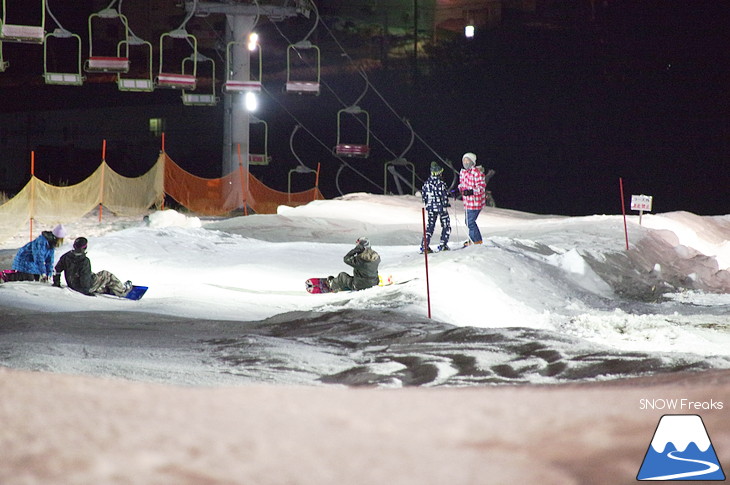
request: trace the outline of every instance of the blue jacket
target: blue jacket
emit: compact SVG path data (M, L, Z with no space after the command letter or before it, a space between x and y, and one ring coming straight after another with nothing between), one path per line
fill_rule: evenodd
M53 271L55 237L50 231L43 231L43 233L34 240L28 243L18 250L13 261L12 268L17 271L37 275L52 275Z
M449 205L447 187L444 181L437 175L431 175L425 182L422 187L422 200L426 209L431 212L443 212Z

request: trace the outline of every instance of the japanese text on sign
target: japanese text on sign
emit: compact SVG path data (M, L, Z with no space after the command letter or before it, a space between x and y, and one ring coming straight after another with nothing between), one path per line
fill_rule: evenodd
M640 195L632 195L631 202L631 209L644 212L645 211L650 212L652 209L652 196Z

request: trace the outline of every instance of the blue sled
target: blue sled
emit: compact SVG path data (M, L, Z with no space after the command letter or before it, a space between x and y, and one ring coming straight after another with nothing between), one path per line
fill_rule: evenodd
M138 300L142 298L148 289L148 286L136 286L135 284L129 292L125 297L126 298L132 300Z

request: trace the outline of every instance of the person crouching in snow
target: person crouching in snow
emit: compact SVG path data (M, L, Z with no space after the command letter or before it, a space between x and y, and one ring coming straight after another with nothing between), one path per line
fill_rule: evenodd
M59 224L51 231L44 231L34 240L26 244L17 251L12 264L12 268L16 272L6 274L7 281L38 281L47 282L53 273L53 266L55 255L55 249L61 246L67 234L66 230L63 226Z
M328 285L333 292L344 291L361 290L375 286L379 284L378 269L381 260L379 254L372 249L369 240L363 237L357 240L356 246L345 255L343 259L346 264L353 267L353 277L345 272L341 272L337 277L331 276L328 277Z
M423 185L421 193L423 203L427 212L427 224L425 238L422 242L421 251L431 253L430 242L434 231L437 218L440 218L441 226L441 242L438 247L438 251L449 250L448 243L451 231L450 220L447 208L450 207L447 188L441 177L444 169L435 161L431 163L430 176Z
M92 273L90 261L86 254L88 242L86 238L80 237L74 241L72 250L62 255L55 267L56 273L53 277L53 285L61 288L61 272L65 273L66 284L72 289L85 295L94 296L98 294L109 294L121 297L126 296L132 288L131 280L123 283L111 272L103 270L96 274Z

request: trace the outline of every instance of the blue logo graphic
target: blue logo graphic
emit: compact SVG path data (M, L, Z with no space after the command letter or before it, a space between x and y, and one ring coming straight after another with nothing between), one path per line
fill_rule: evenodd
M637 476L637 480L725 481L725 476L701 417L697 415L664 415L660 420Z

